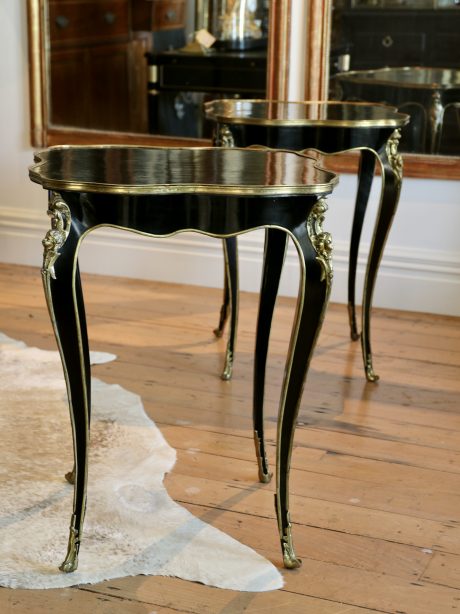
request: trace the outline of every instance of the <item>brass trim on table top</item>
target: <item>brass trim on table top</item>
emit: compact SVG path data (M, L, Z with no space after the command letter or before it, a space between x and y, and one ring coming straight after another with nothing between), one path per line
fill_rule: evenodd
M319 126L342 127L401 127L409 123L410 115L398 112L396 107L380 103L340 101L292 101L257 99L220 99L204 102L204 109L207 119L229 124L271 126ZM297 119L273 119L250 117L237 117L227 114L216 112L211 110L213 106L234 106L242 103L267 103L297 105L306 106L313 105L366 107L371 108L384 108L392 112L393 116L388 118L351 120L347 119L311 119L307 118Z
M103 183L81 181L81 182L47 178L41 175L40 170L46 162L46 153L51 150L89 149L134 149L173 150L184 150L232 152L238 151L242 152L255 151L248 148L180 147L171 148L128 145L96 145L92 146L78 145L60 145L33 153L35 164L29 167L29 178L48 190L86 192L125 195L158 195L196 193L235 196L260 196L277 195L281 196L330 193L339 180L336 174L321 167L316 159L301 153L287 150L264 148L263 153L280 153L306 158L311 161L314 169L325 175L326 181L319 183L309 184L279 185L251 185L243 186L239 185L199 184L151 184L139 185Z

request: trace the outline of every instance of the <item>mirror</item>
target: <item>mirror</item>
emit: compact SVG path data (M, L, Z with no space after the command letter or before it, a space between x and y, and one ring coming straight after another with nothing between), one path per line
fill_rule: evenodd
M164 44L165 32L176 30L177 23L194 22L196 8L206 3L202 0L194 2L181 0L101 0L92 2L75 0L28 0L32 144L37 147L66 143L122 143L188 145L203 144L207 141L179 131L160 135L151 124L149 106L154 98L159 99L162 93L158 83L158 64L147 65L145 54ZM383 10L404 10L398 5L411 4L409 0L305 0L302 12L307 22L305 52L306 57L304 99L323 99L327 96L329 68L333 79L329 94L336 95L337 89L335 73L356 72L353 51L357 44L355 40L344 37L344 17L347 10L348 28L352 28L359 11L373 11L378 24ZM260 81L266 75L266 97L278 98L290 95L287 84L295 55L286 43L290 35L290 15L300 6L292 0L271 0L268 24L268 48L250 51L259 56L250 69L259 76L251 84L252 90L241 88L240 96L255 94L260 98L263 91ZM443 147L433 152L413 153L405 155L405 175L417 177L460 178L460 163L458 141L453 141L446 152ZM336 171L354 171L356 163L353 156L345 155L337 160ZM79 21L77 9L79 4L97 12ZM435 8L426 10L450 11L459 20L460 8ZM176 116L186 117L184 107L179 104L173 111ZM230 89L228 78L224 87L234 96L239 83ZM119 79L109 78L109 60L112 71L118 71ZM198 70L190 70L188 74L191 80L197 77ZM157 24L166 22L166 29L152 30ZM448 0L421 0L434 5ZM51 106L52 83L57 93ZM350 57L349 67L342 65L346 59L347 53ZM454 106L456 121L460 121L458 108ZM92 94L84 85L93 82ZM103 105L95 108L94 100L103 101ZM116 119L121 113L123 124Z
M350 100L380 102L396 106L411 117L410 125L402 131L400 151L425 154L458 156L460 152L460 59L458 53L458 33L460 29L460 0L333 0L333 14L331 56L334 60L331 83L331 95L341 100Z

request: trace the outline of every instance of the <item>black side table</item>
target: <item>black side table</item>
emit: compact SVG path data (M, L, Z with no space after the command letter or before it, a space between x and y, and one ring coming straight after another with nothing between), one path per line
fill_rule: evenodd
M355 303L355 283L359 243L374 173L375 162L379 164L382 175L382 192L366 272L363 297L361 338L364 366L367 379L375 382L378 378L373 369L370 335L370 324L372 297L380 261L399 198L402 179L402 159L397 150L401 127L408 123L409 117L396 111L393 107L376 104L336 102L285 102L265 100L242 100L223 99L208 102L205 106L206 117L216 123L214 144L226 147L242 147L257 145L290 150L316 150L323 154L334 154L355 150L360 151L359 181L351 237L348 288L348 304L352 340L358 339ZM227 354L227 362L222 376L225 380L231 377L235 343L238 303L236 238L224 240L224 251L226 266L224 297L219 324L215 333L221 336L228 314L232 314ZM273 310L274 304L266 308Z
M257 330L254 396L263 399L266 357L264 351L268 344L270 321L265 319L265 302L272 303L278 285L268 283L273 264L275 280L279 259L290 236L298 251L301 282L280 400L276 460L276 510L285 567L297 567L300 563L293 549L288 504L289 469L296 418L309 362L321 324L332 280L330 235L321 228L326 208L325 199L337 181L335 174L317 168L313 160L291 152L215 148L177 149L107 146L94 147L56 147L37 153L35 163L30 169L30 179L49 191L48 213L51 218L51 228L44 238L43 283L49 310L64 368L73 430L75 466L70 478L74 483L74 501L67 556L60 569L68 573L76 570L84 518L86 498L91 392L89 353L84 304L78 266L78 254L81 243L92 230L104 226L130 230L140 234L159 237L189 230L220 238L227 238L259 228L267 229L270 256L266 262L267 287L261 294ZM254 434L261 481L270 480L264 446L262 413Z

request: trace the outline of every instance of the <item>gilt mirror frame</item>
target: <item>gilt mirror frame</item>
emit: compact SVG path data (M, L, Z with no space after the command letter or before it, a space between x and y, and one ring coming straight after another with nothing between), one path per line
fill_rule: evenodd
M46 39L47 35L46 13L45 8L47 0L27 0L31 129L31 143L33 147L45 147L61 144L125 144L182 146L210 144L208 140L135 133L111 132L50 125L48 106L49 76ZM329 59L332 0L305 0L306 30L306 54L304 100L327 100L329 74ZM271 0L267 71L267 97L278 100L287 98L292 49L289 48L290 18L296 0ZM410 154L404 154L406 177L446 179L460 179L460 157ZM333 166L337 172L355 172L357 168L357 155L344 154L334 159Z

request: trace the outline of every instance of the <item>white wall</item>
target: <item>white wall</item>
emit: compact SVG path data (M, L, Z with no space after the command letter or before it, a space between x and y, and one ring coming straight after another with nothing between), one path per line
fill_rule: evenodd
M458 237L460 226L460 182L405 179L398 211L381 266L374 304L386 307L460 315L460 247ZM0 4L0 114L2 127L0 145L0 262L41 265L41 241L48 227L46 193L27 179L27 166L32 163L32 151L29 145L29 127L26 22L25 1L3 0ZM81 257L82 268L88 271L220 287L222 283L222 260L220 242L206 237L184 234L168 239L149 240L127 233L100 229L83 246ZM346 302L346 276L348 241L356 181L353 176L343 174L339 187L329 200L330 208L326 229L332 232L335 240L333 301ZM244 290L258 290L259 284L263 238L259 232L241 238L240 243L241 285ZM283 276L282 293L294 295L297 289L297 255L291 250L288 255ZM365 225L362 254L366 255L370 239L370 232L377 205L377 180ZM362 284L364 256L360 257L359 279Z

